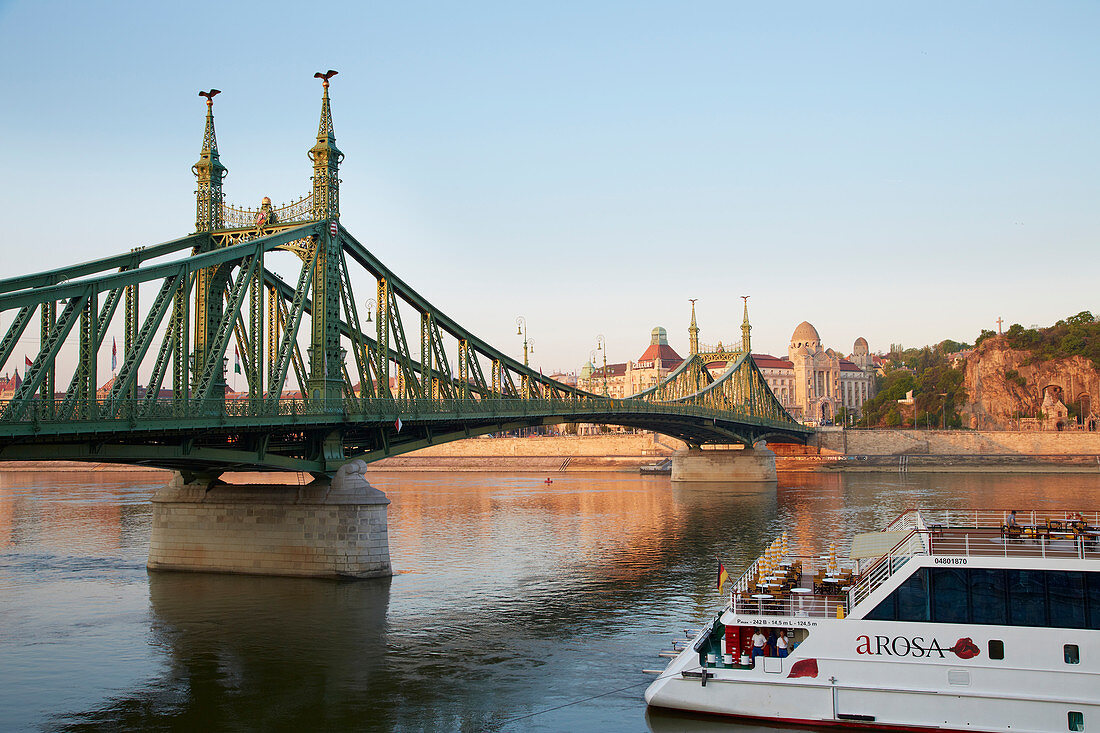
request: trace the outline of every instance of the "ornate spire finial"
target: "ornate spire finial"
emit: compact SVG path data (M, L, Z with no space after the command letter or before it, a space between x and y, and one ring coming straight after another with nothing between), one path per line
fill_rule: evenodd
M699 329L696 323L695 304L698 299L693 298L689 299L691 303L691 319L689 329L689 355L694 355L698 353L699 349L698 339Z
M212 108L213 100L214 96L220 94L220 90L212 89L207 92L201 91L197 92L199 96L206 98L207 111L202 150L201 155L211 154L216 161L218 155L216 137L213 119Z
M207 110L202 147L199 160L192 169L198 180L196 207L196 231L211 231L222 228L222 205L223 201L222 180L229 171L220 161L212 111L213 98L221 92L216 89L206 91L199 91L198 95L206 99Z
M331 78L339 72L330 69L326 72L317 72L313 77L322 79L323 91L322 106L316 144L309 150L309 156L314 165L313 184L313 219L318 220L338 219L339 215L339 186L338 167L343 158L343 154L336 146L328 92Z
M331 69L326 72L316 72L314 78L322 78L323 93L321 117L318 132L317 138L319 142L324 141L334 144L334 133L329 102L329 98L328 91L331 78L339 73Z
M747 303L749 296L741 296L744 302L744 314L742 326L742 348L745 353L751 353L751 348L750 335L751 327L748 316Z

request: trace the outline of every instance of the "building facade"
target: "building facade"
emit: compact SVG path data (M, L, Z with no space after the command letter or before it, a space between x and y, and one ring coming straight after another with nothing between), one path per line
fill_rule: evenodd
M832 424L842 409L856 417L861 416L863 404L874 396L876 365L866 340L858 337L849 356L822 346L819 334L812 324L804 321L796 327L790 341L786 358L753 352L752 359L776 397L794 419L811 424ZM582 390L615 398L626 398L650 388L665 380L684 361L668 343L666 330L659 326L652 329L650 345L636 361L595 366L590 360L578 372L576 384ZM746 304L740 344L700 346L693 302L691 323L688 332L691 352L703 358L712 374L717 378L752 345Z
M651 343L637 360L604 365L593 365L591 361L585 364L581 369L577 379L577 385L580 389L600 395L605 394L605 382L607 395L614 398L625 398L655 386L684 361L668 343L667 332L665 328L658 326L651 331Z
M851 354L846 357L833 349L823 347L818 333L812 324L805 321L798 325L792 335L786 359L764 354L753 354L753 359L776 396L793 417L803 422L817 424L831 424L842 409L857 417L861 415L863 404L874 396L875 364L867 342L863 337L856 339Z
M838 351L822 347L820 336L812 324L805 321L797 326L791 338L786 358L753 352L752 358L775 396L794 419L811 424L831 424L842 409L857 417L862 414L862 405L874 396L876 364L866 340L861 337L856 340L851 354L846 357ZM751 349L750 328L746 304L742 329L742 343L727 347L702 347L698 353L706 360L708 368L716 378L747 349ZM696 324L693 302L689 339L693 349L697 348L699 330Z

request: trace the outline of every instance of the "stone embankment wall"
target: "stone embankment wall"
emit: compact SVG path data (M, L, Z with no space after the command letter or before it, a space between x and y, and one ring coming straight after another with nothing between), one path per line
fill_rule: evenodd
M540 436L524 438L474 438L427 447L409 455L420 457L488 457L511 456L543 457L614 456L670 456L674 451L686 448L686 444L674 438L653 433L637 434L578 436Z
M965 455L1014 455L1037 456L1100 455L1100 432L969 431L879 430L826 430L817 433L812 444L820 448L823 454L858 456L921 455L960 456Z
M637 471L639 467L656 463L672 456L675 451L686 448L686 443L670 437L653 433L645 434L511 438L475 438L433 446L408 454L371 463L371 470L410 470L494 471L551 473L565 471Z

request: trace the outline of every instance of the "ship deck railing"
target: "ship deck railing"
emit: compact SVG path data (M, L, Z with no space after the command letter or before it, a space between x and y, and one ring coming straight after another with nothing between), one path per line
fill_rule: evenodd
M773 594L773 598L751 598L756 592L756 581L762 574L763 558L757 558L731 586L731 607L736 613L776 616L843 617L849 610L848 594L846 590L839 593L814 593L814 576L828 575L828 562L824 556L807 556L788 554L783 561L801 566L799 581L791 586L805 589L804 593L792 593L788 590ZM835 570L839 574L855 572L854 566L838 559Z
M895 574L908 560L917 555L964 557L996 557L1086 559L1100 559L1100 512L1082 512L1058 510L1035 510L1017 511L1014 528L1009 526L1011 511L995 510L947 510L934 512L910 510L903 513L886 527L886 531L909 531L890 551L860 573L859 581L849 591L850 608L857 605Z
M872 563L867 569L860 573L858 580L849 591L849 602L851 608L865 599L899 570L914 556L931 554L928 539L929 531L918 527L912 529L885 554ZM893 524L888 527L891 531L904 531Z
M924 529L935 526L948 527L998 528L1008 525L1012 510L944 510L934 511L910 509L902 513L885 530L902 531L912 529ZM1015 520L1019 527L1042 527L1054 523L1082 522L1093 529L1100 528L1100 511L1082 511L1042 509L1017 510Z
M933 527L924 531L928 536L930 554L939 556L1082 559L1100 560L1100 531L1054 530L1037 527L1022 527L1016 533L1000 528Z
M741 594L733 593L731 599L733 613L742 615L826 618L845 618L849 608L847 595L790 594L769 599L746 598Z
M907 510L896 517L883 531L906 533L887 553L860 567L847 591L841 594L794 594L768 599L748 598L763 564L763 558L757 558L731 586L731 607L737 613L776 616L844 617L916 556L1051 558L1100 560L1100 513L1053 510L1017 510L1015 530L1008 526L1010 510L961 510L929 511ZM802 564L802 585L813 587L810 578L826 569L822 558L791 555L785 559Z

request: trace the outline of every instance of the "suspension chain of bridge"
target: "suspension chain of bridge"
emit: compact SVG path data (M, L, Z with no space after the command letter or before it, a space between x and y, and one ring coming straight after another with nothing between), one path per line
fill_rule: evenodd
M811 431L792 419L772 394L745 347L716 379L697 350L661 384L627 399L610 399L553 380L499 351L454 321L393 273L340 223L339 167L344 157L336 145L329 95L332 71L321 75L323 92L317 140L308 153L313 164L312 191L286 206L274 207L266 198L258 210L226 205L222 183L228 171L219 158L213 114L214 89L204 93L206 114L200 159L192 169L197 178L195 233L182 238L75 265L0 281L0 317L9 324L0 343L0 364L25 369L21 383L0 411L0 460L64 459L143 464L178 469L188 476L213 476L230 469L307 471L327 475L351 459L372 460L455 439L524 427L571 422L600 423L651 429L684 439L689 445L751 443L764 438L803 443ZM248 388L226 399L230 346ZM109 350L113 377L104 388L97 381ZM122 330L121 356L107 335ZM276 271L279 267L297 274L284 280Z

